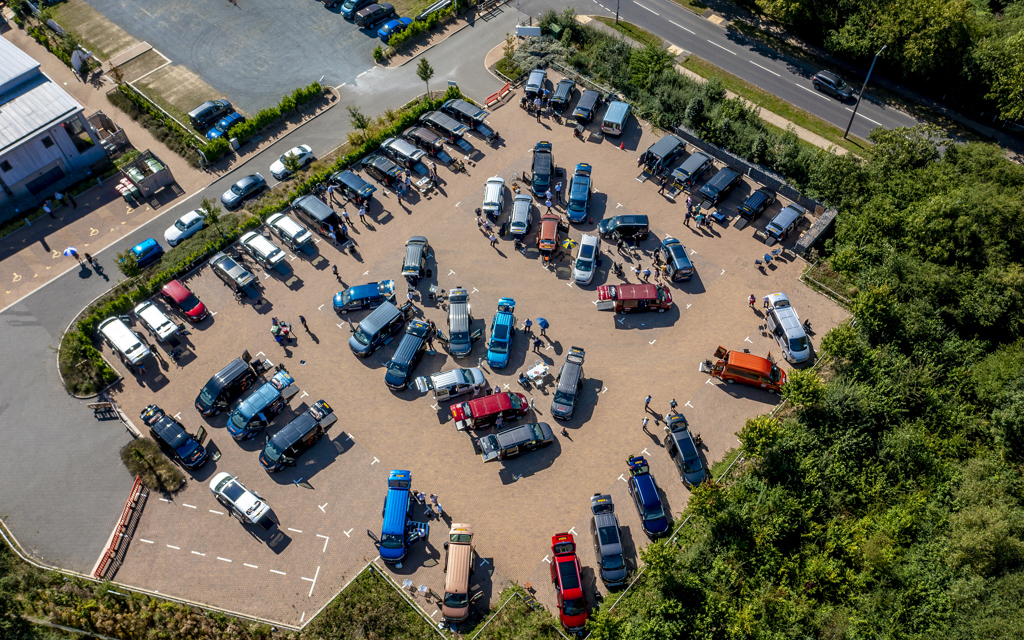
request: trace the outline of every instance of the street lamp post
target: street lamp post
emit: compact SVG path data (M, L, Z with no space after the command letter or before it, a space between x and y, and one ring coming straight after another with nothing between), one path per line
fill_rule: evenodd
M616 9L616 24L618 24L619 20L619 8L620 0L617 0Z
M868 84L872 72L879 55L886 49L887 45L884 45L876 54L869 69L866 79L859 94L849 121L843 136L846 140L854 119L865 89Z

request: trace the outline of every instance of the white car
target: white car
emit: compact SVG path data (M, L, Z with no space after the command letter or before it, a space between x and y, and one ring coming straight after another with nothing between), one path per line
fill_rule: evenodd
M581 284L588 284L592 281L596 267L596 262L600 249L600 241L598 237L593 235L584 234L578 246L577 253L573 269L573 278L576 283Z
M182 241L190 237L204 227L205 221L204 217L197 211L190 211L182 216L169 228L165 232L165 239L169 245L173 247Z
M278 523L273 520L270 514L271 510L262 497L254 491L247 489L238 478L226 472L221 472L214 476L210 482L210 489L217 499L231 514L242 522L256 524L268 531Z
M269 269L274 267L286 257L286 253L265 237L257 232L253 231L243 235L240 239L241 247L259 263L265 268Z
M299 166L304 167L311 163L314 159L313 153L311 149L308 145L301 145L290 150L284 154L270 166L270 171L275 179L282 180L288 177L291 173L285 166L284 162L287 157L291 156L296 157L299 161Z

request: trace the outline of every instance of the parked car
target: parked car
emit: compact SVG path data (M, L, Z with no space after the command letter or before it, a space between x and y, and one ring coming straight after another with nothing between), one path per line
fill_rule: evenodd
M523 192L513 197L512 210L509 219L509 232L516 240L522 240L529 231L532 226L533 210L532 198Z
M342 5L340 12L345 19L352 20L355 18L356 12L373 3L373 0L346 0ZM329 6L333 6L337 3L332 1Z
M391 36L405 30L414 21L408 17L398 17L400 18L390 20L378 30L378 37L386 44L388 44Z
M226 427L229 434L236 440L250 439L266 428L274 417L281 414L295 390L291 394L285 392L294 384L294 378L285 370L276 372L271 380L255 388L249 396L239 402L228 418Z
M261 174L257 173L243 177L239 180L226 191L221 197L222 204L229 210L239 207L244 201L257 195L267 188L266 182Z
M508 365L515 329L516 319L514 313L516 301L508 297L499 299L497 310L492 320L491 327L491 333L487 346L487 362L492 369L501 369Z
M686 418L680 412L668 417L665 428L668 433L665 444L666 450L672 459L680 475L680 480L685 486L692 487L696 486L707 480L707 474L697 448L694 438L689 430Z
M561 243L560 238L561 217L554 211L545 213L540 216L540 226L537 236L537 246L541 253L551 253L558 249Z
M577 255L573 267L573 280L579 284L589 284L593 279L594 274L596 270L596 260L600 253L600 239L596 236L588 234L584 234L581 238L577 251Z
M673 304L671 293L665 286L647 283L639 284L601 285L597 287L598 297L597 306L599 310L611 309L618 313L650 311L657 310L660 314L671 308Z
M552 536L552 560L550 566L551 578L556 590L556 606L559 611L559 621L569 631L575 633L584 629L588 615L587 605L580 575L580 564L576 554L576 548L573 536L569 531Z
M162 256L164 252L162 247L155 239L149 238L136 245L130 250L134 257L139 268L143 268L154 262Z
M265 446L259 457L260 462L268 473L280 470L288 466L297 466L296 457L319 442L327 430L337 420L332 408L326 401L321 399L266 440Z
M812 84L817 91L823 92L836 98L844 102L850 100L853 95L853 90L843 79L833 72L827 71L820 71L812 77Z
M805 362L812 356L811 346L804 327L800 322L797 312L792 306L785 293L780 293L769 294L769 308L766 314L767 327L771 331L782 350L783 356L786 360L795 363Z
M639 241L647 238L649 234L649 219L647 215L621 215L601 220L598 225L598 232L603 238L616 240L621 239Z
M271 510L264 499L256 492L246 488L238 478L226 472L220 472L212 478L209 485L211 491L219 502L235 517L242 522L255 524L268 531L278 523L272 519Z
M475 390L479 390L485 386L485 378L480 368L464 368L435 373L429 376L418 377L415 381L416 389L421 393L433 392L433 398L438 401L448 400Z
M572 79L565 78L560 80L549 100L550 109L561 112L567 107L572 98L576 84Z
M411 320L407 323L405 333L398 345L391 359L385 366L385 374L384 379L386 386L393 390L401 390L406 388L415 369L423 355L427 350L427 338L430 332L430 325L424 321L416 320Z
M211 258L210 262L211 268L216 275L237 292L250 285L255 281L255 276L250 272L239 264L232 258L221 252L219 252Z
M207 101L198 106L188 113L189 120L195 129L199 130L203 130L211 124L230 113L233 109L231 103L226 100L219 100Z
M728 194L734 187L742 181L742 173L729 167L724 167L702 186L699 192L711 205L718 205Z
M614 505L610 495L595 494L591 499L591 534L593 538L595 552L598 563L600 577L605 586L610 588L620 586L624 584L628 575L628 569L625 561L618 520L614 512Z
M555 384L555 391L550 410L552 417L561 420L567 420L571 419L583 380L583 367L585 355L584 349L572 346L567 354L566 361L562 366L557 376Z
M503 429L494 434L486 435L479 439L478 443L483 461L504 460L512 458L524 453L548 446L554 441L553 433L548 423L536 423L515 426Z
M306 145L301 145L291 149L282 155L270 165L270 171L275 179L279 180L283 180L291 175L292 171L287 168L285 164L286 159L291 158L298 160L300 169L306 167L315 160L314 155L310 146Z
M531 71L526 82L524 89L526 97L532 100L542 93L546 79L546 71L540 67Z
M592 166L585 163L577 164L568 189L567 215L570 221L574 223L582 222L587 218L592 187Z
M222 118L206 133L206 137L211 140L218 138L226 134L234 125L245 121L245 117L241 114L236 112L232 112Z
M552 153L552 143L543 141L537 143L533 151L532 176L531 185L534 196L543 197L548 190L550 190L555 170Z
M650 475L648 462L641 456L635 456L627 459L630 475L628 486L629 492L633 499L641 520L641 525L646 535L652 539L663 537L670 533L669 524L669 518L665 511L655 479Z
M384 280L376 283L354 286L336 294L333 299L333 307L335 311L343 315L351 311L370 308L375 308L385 301L394 302L395 298L394 294L395 284L393 280Z
M708 361L703 364L713 377L719 377L728 384L739 383L762 388L772 393L778 393L786 382L786 372L776 365L775 361L770 352L767 358L762 357L742 351L731 351L719 346L714 354L715 362Z
M694 269L685 247L679 240L668 236L663 242L659 250L663 261L667 265L670 279L674 281L683 281L690 280L694 273Z
M277 213L269 216L266 221L268 229L290 248L294 251L305 245L312 239L312 235L310 231L300 224L296 222L283 213Z
M180 280L175 279L164 285L161 290L161 294L169 304L172 304L180 310L190 322L196 323L206 318L208 314L206 307Z
M496 425L499 418L503 421L519 419L527 414L530 409L527 398L522 394L511 392L501 392L496 394L479 397L463 402L451 405L450 410L457 429L461 431L467 428L479 429Z
M207 461L207 453L205 449L178 421L166 415L162 409L155 404L147 406L141 413L142 422L150 427L150 433L161 448L188 469L193 470L202 466Z
M255 261L266 269L270 269L274 268L283 261L287 254L264 236L256 231L252 231L241 236L239 242L242 249L252 257Z
M414 125L403 132L402 137L417 147L432 155L436 155L444 149L444 141L441 136L424 126Z
M182 241L190 237L203 228L206 219L197 211L190 211L182 216L170 227L165 232L165 239L172 248Z
M766 187L762 187L752 192L742 204L738 208L738 214L749 221L753 221L759 218L766 208L776 201L776 192Z
M379 183L388 186L393 186L398 184L403 178L403 169L393 161L381 154L376 154L363 161L363 170L371 177Z
M377 24L395 15L395 10L392 4L386 3L371 4L356 12L354 20L357 25L362 28L372 28Z
M422 236L413 236L407 241L405 249L405 255L403 260L401 272L410 284L416 286L420 278L426 275L426 266L428 257L432 254L428 239Z

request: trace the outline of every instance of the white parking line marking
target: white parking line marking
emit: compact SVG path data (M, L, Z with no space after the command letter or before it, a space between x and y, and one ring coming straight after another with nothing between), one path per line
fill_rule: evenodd
M568 287L572 287L574 283L573 281L570 281L566 283Z
M324 513L326 513L324 507L325 507L330 503L326 503L323 505L318 505L318 508Z
M714 41L708 40L706 41L708 42L719 48L732 54L733 55L737 55L736 53L730 50L723 46L713 42Z
M571 534L576 535L575 529L574 527L569 530L570 535Z
M451 269L448 275L450 275L448 276L455 275L455 272L452 270Z
M458 207L459 207L459 206L461 203L461 201L454 206Z
M368 70L365 71L357 75L357 78L359 78L363 76L364 75L370 71Z
M691 307L692 305L692 303L690 303L686 305L686 307L687 309Z
M438 612L438 610L435 610L431 615L430 617L433 618Z
M634 4L648 11L657 16L661 15L651 9L639 3L634 0Z
M864 114L856 114L863 118L879 126L885 126L880 123L863 115ZM853 110L848 107L846 107L847 112L848 111L853 112Z
M439 405L437 404L433 404L435 405L431 405L432 407L435 411L439 409Z
M650 455L649 451L645 448L642 452L644 454L648 456Z
M303 390L303 394L300 397L300 399L309 395L308 392L304 391Z
M510 387L511 386L507 383L505 383L504 386L505 389L509 389Z
M230 563L232 562L232 560L221 557L217 557L218 560L223 561Z
M471 293L475 293L478 292L478 289L474 287L472 291L471 292Z
M621 208L623 205L620 204L622 203L617 203L617 207L615 208Z
M374 456L374 460L371 464L371 465L381 462L375 457Z
M346 328L341 324L339 323L335 326L337 326L341 329L342 329Z
M298 533L304 533L300 530L299 530L292 528L287 528L287 530Z
M317 537L321 537L325 539L324 547L322 551L323 552L327 551L326 550L327 545L329 541L329 537L318 534L317 533ZM351 528L350 531L352 530Z
M177 419L181 419L180 418L181 413L179 412L173 416Z
M621 475L617 478L623 481L628 483L626 479L625 480L624 475L625 474Z
M726 270L724 269L723 268L720 274L720 275L724 275L724 274Z
M365 271L363 275L364 275L364 276L369 274L369 270L368 270L366 271Z
M691 249L691 255L693 255L697 252L693 249Z
M154 544L154 542L150 540L142 539L140 539L141 541L145 543Z
M283 572L275 570L269 570L270 572L275 573L281 575L288 575L284 572Z
M325 304L322 304L318 309L318 310L322 310L323 306L325 306Z
M550 564L549 556L547 554L543 559L543 561L548 562Z
M608 389L607 387L604 387L601 393L605 393Z
M256 357L263 356L261 355L265 355L265 353L261 351L256 354Z
M171 545L165 545L169 548L175 549L176 550L180 550L180 547L175 546Z
M686 31L690 33L691 34L695 35L695 32L673 21L669 20L669 22L677 27Z
M757 62L750 61L751 63L760 68L778 77L782 77L777 73L763 66L756 63Z
M691 408L694 408L692 404L691 404L688 400L684 406L687 406Z
M706 384L713 384L710 378L707 381L706 379Z
M191 551L191 553L197 555L206 557L205 556L207 555L205 553L201 553L196 551Z
M303 612L300 618L300 623L304 621L305 612Z
M209 512L214 513L220 515L224 515L224 512L222 512L210 509Z
M196 506L185 503L183 503L183 506L195 509L197 509L197 507Z
M749 342L752 344L752 342L749 337L748 335L748 337L744 339L746 340L744 341Z
M309 579L304 577L301 579L311 581L312 583L308 596L311 597L316 581L319 572L320 566L318 566L315 575L313 579Z
M257 567L259 566L246 563L243 563L244 566L251 568L259 568Z
M173 502L169 499L161 498L158 500L163 501L169 503Z

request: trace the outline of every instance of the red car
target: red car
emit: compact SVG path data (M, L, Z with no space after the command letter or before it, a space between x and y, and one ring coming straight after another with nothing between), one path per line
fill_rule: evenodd
M572 533L560 533L552 536L552 548L553 560L550 566L552 581L556 588L560 622L571 632L582 631L588 618L587 606L580 576L580 565L575 552L576 548Z
M204 304L183 284L178 280L172 280L161 289L161 293L167 301L180 309L189 320L194 323L201 321L207 316L208 312Z
M457 429L461 431L467 428L478 429L488 427L496 424L499 417L504 421L517 419L525 416L529 409L528 399L522 394L511 392L503 392L488 396L478 397L465 402L451 405L451 412L456 424Z

